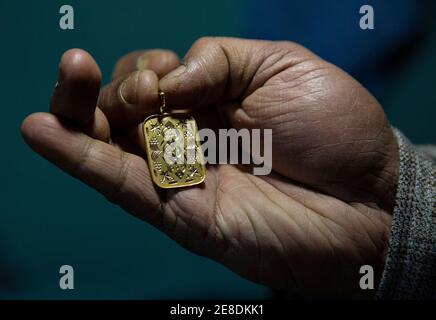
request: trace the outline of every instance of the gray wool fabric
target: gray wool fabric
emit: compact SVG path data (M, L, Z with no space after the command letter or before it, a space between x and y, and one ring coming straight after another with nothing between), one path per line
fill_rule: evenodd
M388 251L384 272L376 295L378 299L407 299L411 300L436 298L436 147L432 146L417 147L412 145L398 130L394 130L399 146L400 160L399 179Z

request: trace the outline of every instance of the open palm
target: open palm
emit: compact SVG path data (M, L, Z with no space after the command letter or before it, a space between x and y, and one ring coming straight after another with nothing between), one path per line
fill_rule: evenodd
M397 154L395 141L382 109L371 95L347 74L294 43L257 41L223 38L206 38L196 42L186 56L183 65L173 70L180 63L173 53L161 50L132 53L121 59L115 69L113 81L99 92L100 72L92 57L80 50L70 50L61 60L59 86L53 96L50 113L34 113L23 122L22 131L26 140L33 149L61 168L90 185L132 214L154 225L190 250L218 261L247 278L277 288L315 294L359 295L359 267L365 264L373 265L379 277L383 267L396 182ZM244 167L229 165L209 165L204 184L194 187L165 190L156 188L151 181L143 150L144 142L139 123L148 115L158 110L158 87L167 93L169 106L176 108L190 108L202 127L217 128L224 125L219 119L235 128L269 128L273 134L273 171L267 176L256 176Z

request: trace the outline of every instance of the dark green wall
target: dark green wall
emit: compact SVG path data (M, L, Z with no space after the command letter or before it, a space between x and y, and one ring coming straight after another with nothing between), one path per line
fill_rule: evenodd
M381 102L385 109L392 124L402 130L410 140L418 144L436 144L436 27L428 32L428 36L425 41L415 48L410 54L409 61L399 70L394 73L388 78L385 92Z
M1 177L3 182L1 191L0 228L0 298L236 298L240 297L261 298L267 295L267 289L244 280L216 263L194 255L181 248L165 236L146 224L132 217L108 202L93 190L74 180L29 150L19 134L20 121L29 113L48 109L48 102L56 79L58 59L64 50L73 47L81 47L91 52L99 63L107 82L113 65L122 54L138 48L171 48L182 56L195 39L203 35L239 35L239 4L233 1L176 1L169 3L156 1L5 1L0 2L1 43L0 60L3 77L1 81L2 137ZM58 28L59 7L66 2L74 7L76 30L62 31ZM75 290L63 292L58 286L59 266L70 263L75 269Z

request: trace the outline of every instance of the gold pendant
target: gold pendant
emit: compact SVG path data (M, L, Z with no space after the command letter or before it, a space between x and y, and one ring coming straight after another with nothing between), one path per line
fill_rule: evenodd
M166 104L165 93L160 90L159 95L161 102L160 113L146 118L143 124L143 131L145 139L147 157L150 173L153 181L159 188L174 188L197 185L203 182L205 178L205 167L203 155L201 149L197 125L195 119L186 115L172 114L165 112Z

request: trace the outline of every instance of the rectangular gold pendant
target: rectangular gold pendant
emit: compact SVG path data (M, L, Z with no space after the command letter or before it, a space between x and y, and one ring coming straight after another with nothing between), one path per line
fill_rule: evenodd
M205 178L205 166L200 144L198 130L195 119L191 117L181 116L174 114L161 113L147 118L143 124L143 130L145 138L147 158L151 176L155 184L161 188L174 188L197 185L203 182Z

